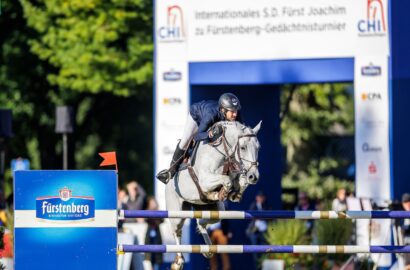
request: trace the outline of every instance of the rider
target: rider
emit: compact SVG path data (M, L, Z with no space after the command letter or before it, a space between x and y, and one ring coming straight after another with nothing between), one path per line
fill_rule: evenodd
M223 131L221 126L216 126L208 132L207 131L213 124L219 121L241 121L239 113L241 106L238 98L233 93L223 93L220 97L218 102L212 100L199 102L191 105L190 110L182 138L178 144L174 153L169 169L162 170L156 175L157 179L166 184L167 184L169 180L173 178L177 171L192 138L196 141L212 141L216 140L221 136Z

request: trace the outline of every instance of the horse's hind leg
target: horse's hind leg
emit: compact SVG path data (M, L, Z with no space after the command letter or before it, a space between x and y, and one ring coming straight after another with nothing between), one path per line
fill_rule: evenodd
M166 203L168 211L178 211L185 210L183 202L176 193L173 187L174 182L170 182L166 187ZM177 218L169 218L169 223L171 227L171 230L175 239L176 245L181 245L182 230L184 223L185 219ZM177 253L175 257L174 261L171 265L171 270L182 270L184 263L184 258L182 253Z
M207 223L205 221L202 225L201 223L203 222L200 222L205 220L199 220L198 218L197 223L197 227L198 231L202 236L204 240L207 245L211 245L213 244L210 238L206 228ZM208 258L209 260L215 254L211 252L206 252L208 253L202 253L204 257Z
M173 270L182 270L185 261L182 253L180 252L178 252L175 257L170 269ZM181 243L182 230L182 226L181 226L179 230L174 233L174 237L176 242L176 245L180 245ZM182 225L184 223L182 219Z
M219 220L215 219L197 219L197 227L198 231L202 236L204 240L207 245L213 245L212 240L211 240L207 230L207 225L212 224L219 222ZM223 203L221 202L216 203L218 204L210 205L206 205L205 207L206 209L202 206L198 206L198 205L195 206L195 210L206 210L211 211L220 210L224 210L225 208ZM214 254L215 253L209 252L207 253L201 253L207 258L211 258Z

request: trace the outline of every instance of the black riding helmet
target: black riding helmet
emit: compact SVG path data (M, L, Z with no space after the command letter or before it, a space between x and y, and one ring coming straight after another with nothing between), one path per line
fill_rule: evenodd
M239 111L241 108L240 102L239 100L234 94L230 93L225 93L221 95L219 99L219 107L230 111Z

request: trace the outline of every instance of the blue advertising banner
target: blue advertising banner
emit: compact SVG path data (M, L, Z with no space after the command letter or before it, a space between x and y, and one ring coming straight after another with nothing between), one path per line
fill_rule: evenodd
M116 209L117 203L117 176L115 171L101 170L103 171L15 171L14 177L15 195L15 221L14 242L15 270L36 269L46 270L51 269L116 269L117 225L117 213Z

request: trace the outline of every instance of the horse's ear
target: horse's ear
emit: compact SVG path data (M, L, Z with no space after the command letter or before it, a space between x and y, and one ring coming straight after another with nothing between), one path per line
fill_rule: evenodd
M259 131L261 127L262 121L262 120L252 129L254 134L257 134Z

